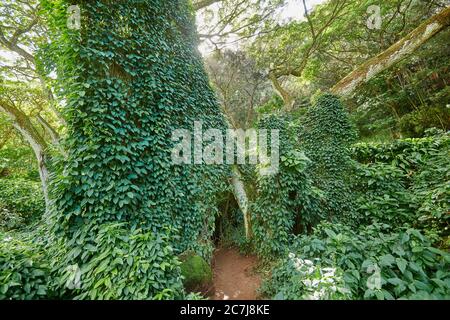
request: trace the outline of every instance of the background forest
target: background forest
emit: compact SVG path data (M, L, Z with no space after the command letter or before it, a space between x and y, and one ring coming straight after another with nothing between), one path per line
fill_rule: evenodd
M203 299L210 294L215 249L229 246L258 259L257 273L263 278L257 296L270 299L450 299L450 85L450 6L447 0L200 0L94 1L38 0L2 0L0 7L0 299ZM280 133L280 170L275 175L260 175L260 165L172 165L170 155L174 144L170 134L177 128L192 128L199 119L209 128L278 129Z

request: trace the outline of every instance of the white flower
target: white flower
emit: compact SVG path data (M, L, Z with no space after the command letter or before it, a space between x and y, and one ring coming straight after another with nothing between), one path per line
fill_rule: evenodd
M336 269L334 268L323 268L322 270L326 272L322 275L325 277L333 277L335 275Z
M13 238L11 236L7 236L9 237L4 238L4 242L8 242L12 240Z
M312 283L313 282L309 279L304 279L306 280L302 280L303 284L308 287L311 287Z
M313 262L309 260L305 259L304 261L306 265L311 266L313 265Z
M319 300L321 298L323 294L321 292L317 291L316 292L315 291L313 295L314 299L312 300Z
M336 270L336 268L323 268L322 270L328 273L332 273L334 274Z
M294 259L295 258L295 254L293 253L289 253L288 257L291 259Z
M335 280L334 278L327 278L323 280L325 281L323 282L333 284Z
M294 261L294 266L297 270L297 271L301 272L303 270L301 270L304 264L303 265L303 260L299 258L296 258Z
M313 287L317 287L319 285L320 281L318 279L314 279L312 282Z

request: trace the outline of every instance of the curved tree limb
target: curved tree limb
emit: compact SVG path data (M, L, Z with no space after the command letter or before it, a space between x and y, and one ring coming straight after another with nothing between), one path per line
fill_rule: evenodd
M348 96L354 92L357 88L396 63L407 57L438 33L450 25L450 5L421 24L406 36L384 51L358 67L331 88L332 93L342 96Z
M269 78L271 81L274 88L279 94L283 100L286 110L291 110L295 102L291 95L280 83L278 79L278 76L273 72L269 72Z
M196 1L193 1L193 7L195 11L197 11L207 7L215 3L217 3L222 1L224 0L200 0Z
M38 161L38 167L46 204L48 204L48 180L49 174L46 163L47 161L47 153L46 155L47 144L44 138L39 133L31 122L27 115L13 105L5 101L0 101L0 111L6 113L11 120L14 127L32 147Z

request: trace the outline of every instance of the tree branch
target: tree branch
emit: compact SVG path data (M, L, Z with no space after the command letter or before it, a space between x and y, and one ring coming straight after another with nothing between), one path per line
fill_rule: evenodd
M438 33L450 25L450 5L424 22L406 36L381 53L362 64L341 80L331 89L332 93L343 96L347 96L354 92L357 88L377 75L408 56L420 47Z
M197 11L207 7L215 3L221 2L224 0L200 0L195 2L194 1L193 6L194 10Z

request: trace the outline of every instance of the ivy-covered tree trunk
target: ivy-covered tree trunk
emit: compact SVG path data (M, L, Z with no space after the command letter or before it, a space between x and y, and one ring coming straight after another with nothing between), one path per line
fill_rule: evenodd
M214 218L217 213L216 196L227 187L230 171L228 167L220 165L172 165L172 150L179 141L172 141L173 130L186 129L193 133L194 121L202 122L203 130L210 128L225 129L226 123L208 81L197 46L197 39L192 9L187 0L109 1L105 0L78 1L81 17L81 29L68 29L66 23L66 9L73 1L57 1L45 0L44 4L52 27L52 42L59 81L66 101L67 138L65 142L68 154L60 177L52 187L55 204L55 232L64 232L69 238L80 236L80 230L94 230L105 222L126 222L132 227L141 227L155 231L173 234L172 245L177 251L193 250L208 257L212 249L209 241L214 227Z
M352 162L349 149L352 144L356 141L357 135L356 131L339 97L329 94L324 94L319 97L312 107L310 107L302 119L302 125L300 131L300 144L307 156L312 161L307 172L313 181L314 185L324 192L324 198L323 211L327 214L327 218L337 218L350 215L353 209L352 203L351 186Z

